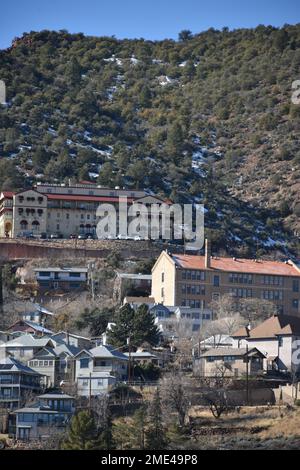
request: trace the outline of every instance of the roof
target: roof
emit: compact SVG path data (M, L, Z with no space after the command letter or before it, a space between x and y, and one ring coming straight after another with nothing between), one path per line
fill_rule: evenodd
M2 194L4 198L13 198L13 197L15 193L16 192L10 191L2 191L1 196Z
M123 195L119 197L100 196L86 195L76 195L72 194L72 195L63 194L41 193L47 195L49 201L50 200L64 200L73 201L96 202L125 202L125 198L126 196ZM127 197L127 203L128 202L133 202L136 200L135 199L131 197Z
M61 332L53 333L52 334L52 338L56 339L57 337L64 336L67 338L68 336L71 337L78 339L82 339L88 341L90 341L90 338L85 337L75 334L63 331L59 331ZM62 340L63 342L65 341L63 340Z
M49 337L41 338L36 338L34 337L30 334L24 334L20 336L5 343L0 345L1 348L16 347L42 347L40 348L46 347L51 340Z
M38 398L41 399L72 399L75 398L67 394L63 393L45 393L47 394L39 395Z
M116 376L112 375L110 372L106 371L96 371L98 372L93 372L91 376L90 375L89 373L87 374L82 373L84 374L79 373L77 377L81 379L87 379L108 378L112 378L116 380Z
M235 333L231 335L234 338L239 338L248 337L249 335L249 330L244 326L243 326L239 328Z
M146 280L152 281L152 275L150 274L141 274L123 273L118 273L118 277L126 279Z
M202 356L199 357L219 357L234 356L239 357L243 356L247 354L247 349L245 348L212 348L200 355ZM264 354L256 348L253 348L248 350L248 355L252 355L256 353L257 353L262 356L264 356Z
M35 267L34 272L41 272L39 271L48 272L80 272L85 273L89 270L87 268L83 268L79 267L78 268L74 267L70 268L66 267L61 268L59 267L48 267L46 268L42 267L40 268L36 268Z
M6 357L2 359L0 359L0 370L1 372L5 371L14 372L20 372L37 376L42 375L37 372L26 365L22 363L11 357Z
M89 350L89 352L93 357L102 358L111 358L128 361L126 360L128 360L127 356L112 346L108 345L101 345Z
M126 296L124 300L126 299L126 302L130 304L131 303L148 304L150 304L155 303L155 299L152 297L136 297Z
M216 334L218 335L213 335L200 342L201 345L210 346L210 345L214 346L218 345L219 346L228 345L232 344L232 339L230 336L222 334Z
M14 409L14 413L45 413L50 414L48 413L55 414L64 414L62 413L70 414L70 411L62 410L54 410L48 407L40 406L33 406L31 407L26 407L15 410ZM23 424L22 424L21 428L26 427L32 427L30 426L23 426Z
M291 335L300 336L300 318L293 316L285 315L274 315L266 320L262 323L256 327L251 330L247 336L245 327L244 330L245 334L243 336L243 329L239 329L236 333L231 336L236 337L248 337L248 339L272 338L276 338L277 335Z
M285 262L262 260L257 260L221 257L211 257L210 262L210 268L205 268L205 256L195 255L173 254L174 255L169 255L178 267L185 269L203 270L208 269L217 271L236 272L271 275L290 276L300 276L300 269L296 267L296 265L290 261Z
M157 358L157 356L149 352L145 351L143 352L133 352L130 354L132 358ZM129 352L125 352L124 354L128 357L129 357Z
M50 330L42 326L35 322L27 320L19 320L16 322L7 329L9 330L17 325L21 325L20 326L23 324L28 326L38 332L39 332L50 335L54 333Z
M63 353L66 353L72 356L74 356L78 354L81 350L81 349L75 346L66 344L67 343L60 343L62 344L58 344L54 349L55 354L59 355Z

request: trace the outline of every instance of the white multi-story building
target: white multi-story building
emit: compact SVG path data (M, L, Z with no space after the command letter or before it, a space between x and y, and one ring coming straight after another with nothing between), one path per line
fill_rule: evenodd
M11 191L4 191L0 193L0 236L14 238L25 234L42 235L57 235L66 238L74 235L85 234L94 235L99 218L96 214L97 209L100 204L112 204L118 214L120 202L126 202L128 206L138 202L148 206L153 203L171 203L149 195L144 190L129 190L117 188L113 189L105 188L92 184L61 185L55 184L38 184L32 189L25 190L15 193ZM119 227L117 224L117 234L122 235L119 231Z

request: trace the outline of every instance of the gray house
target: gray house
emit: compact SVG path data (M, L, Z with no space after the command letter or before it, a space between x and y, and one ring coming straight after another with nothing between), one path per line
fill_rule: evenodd
M127 366L128 360L127 356L111 346L107 345L102 345L89 350L83 350L78 354L76 356L76 378L78 394L82 396L89 396L90 394L94 396L105 393L119 380L127 380Z
M41 392L41 382L42 376L32 369L11 357L5 357L0 360L0 408L13 409L23 405L23 403L27 400L29 395Z
M46 387L54 387L60 385L61 381L75 382L75 357L80 351L80 349L74 346L61 343L54 348L45 347L39 351L28 361L28 365L39 373L44 375L44 380L43 382Z
M64 432L69 423L71 418L75 411L74 401L75 401L73 397L62 393L55 394L47 393L49 394L39 395L37 403L29 407L21 408L15 411L16 417L16 438L21 440L42 439L46 439L54 435Z
M0 345L0 352L7 353L14 357L16 359L24 363L27 363L28 359L32 358L36 353L45 347L55 347L56 343L46 336L41 338L37 338L29 334L23 334L16 338Z
M57 343L63 343L80 348L81 349L89 349L92 345L91 339L86 337L63 331L54 334L52 334L51 338Z

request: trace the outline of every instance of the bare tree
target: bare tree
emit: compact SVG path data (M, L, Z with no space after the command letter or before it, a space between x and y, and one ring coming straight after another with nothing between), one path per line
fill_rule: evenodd
M229 408L226 395L226 391L222 390L211 390L203 393L202 397L203 395L204 400L207 404L213 416L217 419L225 412L227 412Z
M177 416L179 425L182 426L184 425L187 413L191 405L191 401L190 390L187 382L181 374L176 373L166 376L161 380L160 385L162 399L163 411L166 415L166 419L170 418L171 413L175 413Z
M227 390L232 383L232 378L227 376L227 372L231 370L231 366L226 364L220 364L215 367L215 373L214 377L206 378L201 379L201 396L203 401L209 408L213 416L217 419L224 413L228 411L229 407L227 396Z

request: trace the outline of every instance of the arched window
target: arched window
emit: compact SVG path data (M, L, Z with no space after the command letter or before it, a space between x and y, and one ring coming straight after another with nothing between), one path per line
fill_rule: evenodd
M21 230L27 230L28 224L29 223L25 220L22 220L20 223Z
M38 221L34 220L32 223L32 228L34 231L38 231L39 229L39 225L40 225Z

